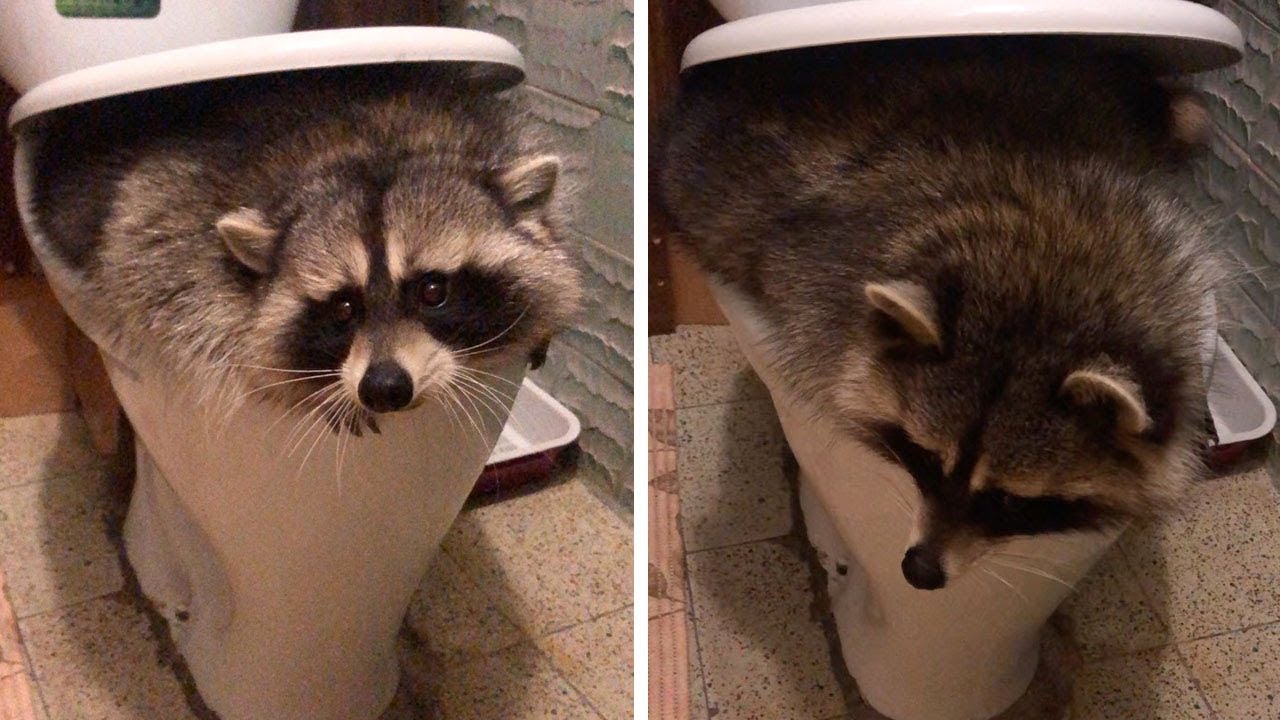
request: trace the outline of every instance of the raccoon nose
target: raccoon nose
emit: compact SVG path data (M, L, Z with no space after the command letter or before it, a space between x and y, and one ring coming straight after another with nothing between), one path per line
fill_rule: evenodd
M932 590L944 587L946 580L946 575L941 566L938 555L922 546L914 546L907 550L901 564L904 577L914 587L924 590Z
M358 387L359 398L368 408L376 412L388 412L400 409L409 404L413 396L413 381L397 362L383 361L371 365L366 371Z

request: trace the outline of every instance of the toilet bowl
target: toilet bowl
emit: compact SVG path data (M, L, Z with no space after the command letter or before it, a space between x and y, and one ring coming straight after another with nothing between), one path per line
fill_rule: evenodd
M284 70L392 62L469 62L494 71L492 88L511 86L523 77L520 54L506 41L484 33L444 28L371 28L246 38L174 50L91 67L48 80L23 95L9 119L17 139L15 185L27 235L52 289L72 320L99 346L114 389L137 434L137 479L124 529L125 550L145 594L163 616L206 704L224 720L370 720L391 702L397 685L396 637L410 600L446 530L454 520L499 436L513 397L504 388L520 386L524 363L491 369L487 409L462 418L430 399L417 409L379 417L380 433L345 440L317 425L315 417L252 401L232 402L227 393L165 368L128 362L94 320L82 287L53 253L29 212L34 148L40 140L41 117L78 103L129 92L158 92L188 82Z
M902 564L920 497L909 474L836 427L804 400L789 391L772 368L768 338L773 334L768 324L743 296L724 286L713 284L711 289L747 359L768 390L787 442L799 465L798 494L807 534L828 577L828 595L846 665L866 703L893 720L986 720L1005 710L1024 693L1036 671L1042 626L1124 529L1011 538L1001 549L1003 558L982 558L942 589L926 591L913 588L903 576ZM1210 331L1205 342L1206 372L1210 365L1218 336ZM1205 315L1213 318L1213 297L1206 297Z

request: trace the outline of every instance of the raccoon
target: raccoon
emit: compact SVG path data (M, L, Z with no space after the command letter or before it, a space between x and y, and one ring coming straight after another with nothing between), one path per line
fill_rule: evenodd
M1100 529L1169 509L1199 467L1207 400L1201 345L1211 322L1204 299L1219 278L1203 224L1175 200L1170 188L1180 159L1205 131L1206 113L1193 95L1161 85L1141 60L1050 41L972 39L893 42L724 61L693 69L654 145L654 195L678 231L674 238L709 276L745 295L772 326L771 349L781 381L820 412L910 474L919 492L916 527L901 564L906 581L920 589L942 588L977 560L1014 537Z
M539 150L517 98L494 94L460 67L366 68L281 74L115 98L60 112L40 126L31 211L60 271L74 275L87 330L125 361L173 369L217 387L228 383L284 408L325 407L323 415L335 431L377 430L376 415L408 409L484 378L485 367L527 356L536 366L550 337L570 320L578 305L580 282L562 239L564 207L557 156Z

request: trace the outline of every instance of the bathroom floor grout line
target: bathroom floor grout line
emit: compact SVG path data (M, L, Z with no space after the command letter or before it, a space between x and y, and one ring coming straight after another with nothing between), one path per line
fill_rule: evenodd
M1179 662L1190 679L1193 687L1200 700L1205 704L1210 720L1217 720L1218 714L1208 696L1203 689L1199 678L1193 667L1180 647L1175 643L1172 647L1175 654Z
M634 603L627 603L623 605L594 615L582 620L544 632L540 634L526 633L532 640L540 640L581 626L624 611L634 606Z
M786 533L767 537L741 541L710 547L700 548L693 550L686 549L685 554L686 558L692 555L723 550L743 547L754 543L765 542L771 542L788 538L793 535L794 527Z
M579 702L591 710L601 720L610 720L598 709L585 692L584 692L571 680L552 656L534 641L529 641L535 651L541 655L552 669L556 676L577 694Z
M678 412L682 410L694 409L711 408L726 405L731 405L744 403L773 402L768 395L763 397L750 397L689 405L677 405L674 409Z
M56 607L51 608L35 613L17 618L20 628L22 624L32 619L43 618L50 615L64 611L75 609L92 602L115 596L120 596L128 590L122 587L111 591ZM120 597L124 600L130 600L130 598ZM144 598L148 604L151 600Z
M690 636L689 640L692 644L692 651L695 656L705 709L704 717L697 720L711 720L710 711L710 695L708 689L704 662L702 657L699 626L698 619L693 612L693 591L691 582L686 572L685 583L685 596L687 601Z
M1180 647L1211 639L1219 638L1225 636L1273 626L1280 626L1280 618L1277 618L1232 629L1225 630L1191 638L1183 639L1172 639L1169 645Z

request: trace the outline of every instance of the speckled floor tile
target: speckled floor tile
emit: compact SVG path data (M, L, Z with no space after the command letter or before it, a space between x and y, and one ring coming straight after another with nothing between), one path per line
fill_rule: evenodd
M634 716L633 671L634 641L633 608L628 608L544 637L536 643L547 655L560 674L582 693L605 720L628 720Z
M742 354L728 326L680 326L675 334L655 336L650 339L651 362L673 365L676 370L676 407L682 408L751 399L767 399L768 393Z
M147 619L128 601L115 595L89 601L76 606L27 619L21 625L36 676L51 720L188 720L194 718L171 668L160 661Z
M50 414L0 419L0 489L6 488L83 471L98 465L99 460L91 445L84 421L76 413Z
M1109 657L1118 654L1149 649L1166 644L1169 640L1168 633L1148 603L1119 546L1112 548L1079 584L1076 592L1068 598L1061 608L1074 626L1074 640L1087 658Z
M766 718L826 718L846 711L842 695L832 670L828 646L820 625L810 618L809 569L796 553L777 542L760 542L697 553L689 556L691 592L709 707L714 709L716 720L739 720Z
M1088 663L1076 677L1072 700L1072 720L1198 720L1211 718L1207 704L1197 691L1191 677L1172 646Z
M1280 625L1273 624L1186 643L1180 648L1192 673L1219 720L1255 720L1261 718L1280 718Z
M584 487L580 481L573 480L462 512L442 547L502 611L504 615L535 638L632 604L632 531L628 524Z
M517 644L524 638L517 627L501 615L496 605L458 566L447 554L440 552L436 557L411 601L406 622L424 643L423 651L451 659L460 656L489 653Z
M1280 496L1263 470L1239 476L1200 483L1186 499L1182 514L1128 532L1120 542L1145 592L1174 638L1185 640L1280 620L1280 541Z
M554 668L549 659L531 644L522 644L466 663L408 663L405 668L411 683L417 683L420 691L431 695L440 717L450 720L548 720L602 720L586 701Z
M107 535L104 517L109 484L102 472L91 470L40 483L32 483L0 491L0 567L5 568L11 599L18 617L25 617L116 591L122 586L117 550Z
M792 524L792 490L783 473L784 438L771 402L753 401L683 409L677 414L680 446L677 465L680 482L681 531L688 552L780 536L789 532Z

